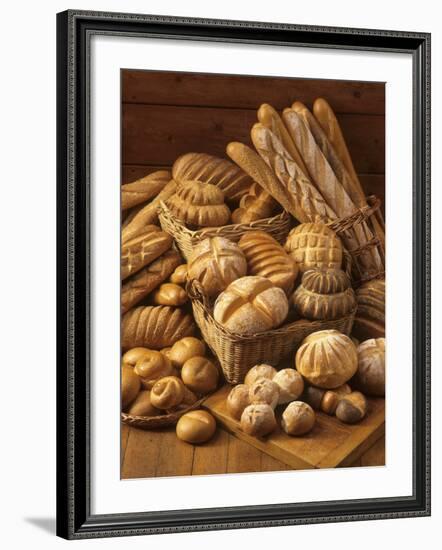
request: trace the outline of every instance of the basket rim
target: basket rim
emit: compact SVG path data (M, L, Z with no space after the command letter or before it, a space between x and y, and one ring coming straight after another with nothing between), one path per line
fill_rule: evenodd
M153 423L160 422L164 424L169 423L172 425L176 421L182 416L200 406L211 394L207 394L199 399L194 403L188 407L184 409L163 415L152 416L138 415L134 415L121 411L121 418L123 422L136 422Z
M202 308L205 315L207 315L218 331L223 333L224 337L231 341L242 342L253 342L257 339L269 338L273 336L290 333L300 328L309 327L316 323L321 324L328 321L337 323L351 318L355 316L357 309L357 305L347 314L336 319L324 320L317 320L299 319L270 330L249 335L242 335L233 333L229 331L216 320L209 308L204 302L202 290L196 287L201 285L195 278L186 284L186 290L193 305L196 304Z
M238 231L242 228L247 228L247 229L261 226L264 223L268 225L277 221L289 221L290 217L286 210L284 209L279 213L271 217L253 221L248 223L230 224L220 226L206 227L195 230L192 230L187 227L184 222L175 217L167 206L164 201L160 201L158 209L159 216L168 217L185 233L186 233L192 238L200 239L207 232L219 232L226 229L234 231Z

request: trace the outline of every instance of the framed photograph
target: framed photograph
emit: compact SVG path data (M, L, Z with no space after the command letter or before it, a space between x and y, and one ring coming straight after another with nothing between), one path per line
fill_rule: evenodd
M69 10L57 15L58 334L57 407L57 534L69 539L421 516L430 515L430 34L182 18Z

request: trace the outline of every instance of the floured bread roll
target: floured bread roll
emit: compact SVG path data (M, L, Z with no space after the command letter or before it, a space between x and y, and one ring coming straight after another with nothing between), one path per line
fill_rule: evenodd
M194 249L189 259L188 268L188 279L197 279L201 284L206 294L212 297L218 296L232 282L246 275L247 269L247 262L244 254L237 244L222 237L215 237L205 239L198 244Z
M246 407L242 413L240 425L242 430L249 435L260 437L267 435L276 429L277 425L273 409L270 405L261 403L259 404L253 404Z
M287 407L282 415L281 426L288 435L297 436L303 435L309 432L313 427L315 423L315 413L311 406L306 403L299 401L292 401Z
M365 394L373 396L385 396L385 338L373 338L363 342L357 349L358 355L358 369L352 381L353 384Z
M267 278L253 276L246 276L231 283L223 293L217 298L214 308L214 319L231 332L244 335L250 335L270 330L279 326L286 319L288 312L288 301L283 289L274 286Z
M200 182L201 181L187 181L179 186L175 194L167 200L166 204L174 216L188 225L192 225L200 227L213 227L226 225L230 219L230 211L224 200L224 193L218 188L213 185Z
M257 380L251 385L249 389L249 393L250 403L253 404L264 403L270 405L274 409L278 403L280 391L279 387L274 381L264 378L260 378L262 379Z
M247 373L245 377L244 384L250 386L257 380L261 378L265 378L271 380L273 379L277 372L275 368L269 365L265 364L259 364L251 368Z
M272 381L279 386L280 391L278 404L285 404L298 399L304 390L304 382L302 377L295 369L287 368L288 369L283 369L276 373Z
M336 330L323 330L311 334L305 338L298 350L295 359L297 371L309 382L313 385L326 389L332 389L342 385L350 379L356 372L358 363L357 352L356 347L349 337Z

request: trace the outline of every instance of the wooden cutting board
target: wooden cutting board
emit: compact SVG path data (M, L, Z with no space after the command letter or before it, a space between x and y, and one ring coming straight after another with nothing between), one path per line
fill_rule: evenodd
M248 435L241 431L238 421L229 416L226 409L226 398L232 386L224 386L204 402L202 406L211 412L216 418L219 424L232 434L276 459L296 469L327 468L342 467L351 465L385 433L385 400L380 398L368 400L368 413L364 420L354 425L348 425L341 422L336 418L317 411L317 419L313 430L307 435L300 437L290 437L279 426L275 432L264 438L258 438ZM278 427L280 424L280 418L282 411L277 408Z

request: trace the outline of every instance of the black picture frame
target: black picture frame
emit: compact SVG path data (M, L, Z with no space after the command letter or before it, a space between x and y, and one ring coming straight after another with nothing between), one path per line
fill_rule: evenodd
M69 539L225 529L424 516L430 514L430 34L422 33L217 20L68 10L57 15L57 341L57 535ZM89 309L90 305L89 282L89 154L88 101L89 41L93 34L160 37L182 40L216 41L409 53L413 60L413 141L414 145L413 182L414 207L413 212L413 378L413 496L370 499L237 507L94 515L90 511L89 375Z

